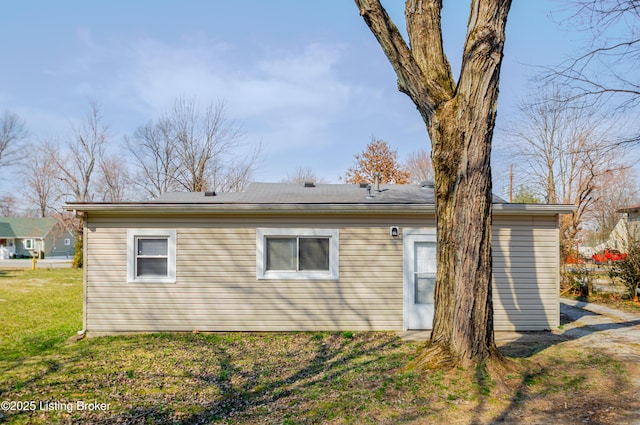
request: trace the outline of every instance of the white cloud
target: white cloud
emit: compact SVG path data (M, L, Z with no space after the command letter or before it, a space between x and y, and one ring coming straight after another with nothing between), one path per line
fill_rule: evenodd
M337 78L333 68L340 59L342 48L334 46L311 45L298 52L281 51L274 53L244 51L242 61L235 56L241 53L228 44L202 41L188 45L169 45L150 40L144 40L134 44L130 51L129 75L124 75L124 79L130 79L128 88L126 80L120 89L131 91L152 110L168 106L178 95L194 95L202 101L213 101L224 100L233 110L238 119L260 119L311 113L327 116L340 113L349 102L353 89ZM264 56L253 59L257 55Z
M168 44L149 39L138 40L127 49L127 63L123 64L109 90L111 96L118 97L113 101L126 102L140 113L148 115L139 124L155 118L180 95L194 96L201 102L215 102L223 100L228 107L229 116L245 127L250 138L263 141L264 149L267 153L311 143L324 145L337 138L329 136L338 121L343 121L344 116L353 113L350 109L355 101L362 105L363 96L369 100L380 98L380 93L346 81L338 75L337 69L344 57L347 47L340 45L311 44L296 50L267 50L249 51L228 43L197 38L186 44Z
M384 125L380 117L387 117L384 90L359 78L363 76L349 67L353 65L353 46L337 43L310 43L288 49L238 45L225 41L208 39L199 34L170 43L147 37L125 42L117 37L101 43L92 38L91 34L80 31L81 51L57 64L49 75L52 81L69 81L61 90L66 94L61 98L67 105L65 112L79 110L77 117L83 116L89 98L97 100L102 107L103 117L114 135L130 134L138 126L158 117L179 96L192 96L202 103L224 101L228 109L228 116L245 128L248 142L262 142L264 176L283 175L299 164L311 165L319 173L340 163L338 156L348 163L354 153L365 145L370 134L377 133L376 126ZM401 125L402 119L393 119L394 125ZM353 126L362 127L362 133L353 130Z

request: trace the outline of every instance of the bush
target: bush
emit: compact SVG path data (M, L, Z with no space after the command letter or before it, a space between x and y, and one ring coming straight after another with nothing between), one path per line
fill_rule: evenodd
M79 231L76 236L75 247L75 252L72 263L73 268L83 268L83 242L82 231Z
M562 290L562 294L568 293L582 297L589 297L593 290L593 283L588 269L584 267L577 267L566 271L565 276L563 280L564 284Z

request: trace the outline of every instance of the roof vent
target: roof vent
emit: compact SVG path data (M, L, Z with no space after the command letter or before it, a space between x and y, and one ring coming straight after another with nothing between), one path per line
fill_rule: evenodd
M372 196L371 189L371 185L368 184L366 187L367 191L367 195L366 198L369 199L373 199L374 197Z
M359 184L359 188L364 189L368 187L368 183L360 182Z
M314 183L315 182L304 182L304 187L307 188L311 188L316 187Z
M216 192L214 191L207 191L204 193L205 197L209 197L216 196Z

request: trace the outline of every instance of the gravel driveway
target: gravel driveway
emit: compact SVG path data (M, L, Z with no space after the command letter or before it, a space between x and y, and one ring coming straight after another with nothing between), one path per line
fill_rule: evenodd
M561 299L561 312L563 328L553 333L561 335L570 340L580 339L583 344L601 349L610 353L614 353L618 357L633 364L640 365L640 314L627 312L600 305L582 302L577 300ZM636 376L635 380L640 387L640 376Z

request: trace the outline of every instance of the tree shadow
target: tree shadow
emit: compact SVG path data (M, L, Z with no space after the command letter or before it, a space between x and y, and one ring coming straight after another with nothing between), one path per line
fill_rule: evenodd
M576 390L564 389L564 379L575 371L572 367L573 362L567 362L563 364L551 366L533 365L520 379L519 383L511 395L508 406L503 409L501 413L489 422L474 420L473 424L485 423L490 425L520 423L526 417L526 423L594 423L598 424L613 423L609 420L600 421L598 417L598 410L602 410L602 405L612 406L618 396L628 390L629 384L628 379L624 375L612 374L607 377L613 382L603 390L592 389L588 393L577 396L575 402L566 403L576 394ZM545 386L557 387L556 391L565 392L564 398L565 404L549 402L544 404L544 409L539 411L534 407L524 407L530 402L534 403L541 395L538 383L552 380L556 382ZM617 410L618 417L624 421L615 423L637 423L639 416L637 408L639 403L635 402L630 405L625 405L622 410ZM579 382L581 376L576 376L575 382ZM593 367L600 367L596 363ZM626 421L632 417L634 420Z
M583 308L588 303L580 303L575 306L566 305L561 303L561 321L560 330L555 332L548 331L530 332L521 332L519 338L509 342L499 347L501 353L509 357L522 358L530 357L551 346L559 344L563 342L580 338L599 332L614 330L632 327L640 325L640 319L623 321L616 321L601 314L587 310ZM590 320L597 319L602 317L602 323L589 323L579 326L570 326L583 319Z
M337 333L331 333L328 341L319 341L312 358L300 363L291 373L271 381L263 376L262 364L258 358L249 370L236 366L236 361L226 348L219 346L213 347L219 368L218 373L204 373L191 375L205 386L215 386L220 395L205 405L201 405L199 411L186 416L178 416L173 410L160 405L141 408L133 408L108 419L114 423L148 423L151 419L154 423L195 424L232 420L236 417L253 413L261 409L269 411L288 397L315 386L340 379L344 375L381 360L386 350L398 340L385 338L369 343L366 349L355 349L352 340Z
M552 346L566 341L570 339L563 335L555 334L549 331L533 331L529 332L524 332L520 333L518 338L505 344L499 346L499 351L505 356L513 358L526 358L531 357L540 352Z

